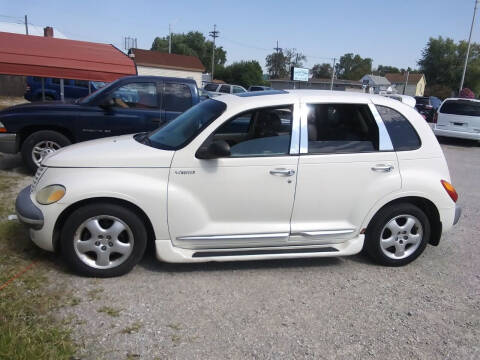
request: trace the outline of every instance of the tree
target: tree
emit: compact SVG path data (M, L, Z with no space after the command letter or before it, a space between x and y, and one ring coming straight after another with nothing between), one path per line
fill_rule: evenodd
M301 53L297 52L296 49L285 49L283 52L283 50L267 55L266 60L266 65L270 78L274 79L279 78L285 78L289 77L291 67L303 67L303 62L307 60L306 56Z
M317 79L320 79L331 78L332 74L332 66L328 63L324 63L320 64L315 64L312 68L313 77Z
M172 34L172 53L176 54L197 56L208 72L211 68L213 41L207 40L203 34L197 31L191 31L186 34ZM152 44L151 50L154 50L164 52L168 52L168 44L169 40L168 35L164 37L156 37ZM226 61L226 51L220 46L215 46L215 66L220 65L224 65Z
M377 69L373 71L373 73L374 75L383 76L388 73L398 73L402 72L396 67L392 66L378 65Z
M228 83L240 85L246 88L252 85L262 85L264 84L262 68L258 62L254 60L250 61L245 61L235 62L228 66L224 67L220 66L215 69L216 78L224 81Z
M352 53L347 53L341 57L336 65L336 73L339 79L358 80L366 74L372 74L372 58L363 58L359 55L355 55Z

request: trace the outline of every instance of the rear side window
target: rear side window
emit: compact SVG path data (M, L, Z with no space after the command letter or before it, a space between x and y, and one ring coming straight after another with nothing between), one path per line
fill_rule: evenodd
M475 116L480 116L480 103L472 101L464 100L448 100L440 107L440 113L450 114L454 115Z
M230 86L228 85L222 85L219 90L219 92L224 93L230 93Z
M374 118L369 109L368 105L360 104L313 104L308 105L309 111L307 119L308 123L308 154L317 154L377 152L379 149L379 132Z
M402 151L415 150L421 147L421 143L420 138L415 130L408 120L401 114L397 111L391 108L377 105L376 107L383 121L391 139L395 151Z
M217 84L207 84L204 88L205 90L210 91L216 91L218 86Z
M183 112L192 106L192 98L191 93L189 87L183 84L175 83L166 83L164 93L164 101L165 105L164 107L166 111Z

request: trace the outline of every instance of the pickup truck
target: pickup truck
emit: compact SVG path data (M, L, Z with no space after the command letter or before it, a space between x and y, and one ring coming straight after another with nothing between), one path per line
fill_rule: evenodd
M11 153L21 152L24 162L31 171L35 171L45 156L50 153L70 144L105 137L150 131L160 127L200 101L196 82L191 79L186 79L150 76L129 76L117 80L86 97L70 102L43 102L13 106L0 112L0 152Z

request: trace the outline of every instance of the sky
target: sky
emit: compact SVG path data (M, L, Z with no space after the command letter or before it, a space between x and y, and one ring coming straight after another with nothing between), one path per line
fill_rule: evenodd
M56 27L70 39L109 43L123 49L123 36L137 37L139 48L150 49L155 36L167 36L170 23L173 32L180 33L196 30L207 36L215 23L220 33L216 42L227 51L227 64L242 60L256 60L265 68L265 56L272 52L278 39L280 48L294 48L307 56L306 67L312 67L315 63L330 62L346 53L353 53L372 58L374 68L380 64L405 68L409 66L415 68L429 37L450 37L456 41L467 40L473 13L474 0L305 0L301 1L283 0L244 0L240 1L222 0L178 0L174 1L150 0L85 0L81 1L25 0L0 0L0 22L22 22L24 14L28 14L28 22L35 25ZM479 13L472 36L472 41L480 42Z

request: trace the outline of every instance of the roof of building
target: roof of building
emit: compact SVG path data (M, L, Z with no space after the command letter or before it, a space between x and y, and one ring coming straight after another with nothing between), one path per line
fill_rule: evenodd
M370 74L366 74L368 75L364 75L361 80L368 78L373 82L373 85L384 85L388 86L392 84L391 83L387 78L381 76Z
M362 83L359 81L352 80L338 79L334 79L334 84L339 84L355 86L362 86ZM331 83L331 79L326 79L328 78L322 79L318 79L312 78L307 82L312 83L320 83L324 84L326 83L330 84ZM288 78L282 78L280 79L270 79L267 81L272 82L294 82Z
M198 57L186 55L172 54L156 51L133 48L129 51L134 55L135 64L142 66L147 66L163 68L186 70L204 72L205 68Z
M406 77L406 73L388 73L384 76L393 84L394 83L405 83ZM408 84L417 84L421 79L424 75L425 74L419 73L410 73L408 77Z
M134 62L127 56L113 45L63 39L0 32L0 73L11 75L20 75L46 77L110 82L126 75L137 75Z
M20 34L26 34L25 24L21 23L0 22L0 32L6 32ZM29 35L44 36L44 28L41 26L39 26L28 24L28 29ZM54 38L67 39L65 35L56 28L53 28L54 32Z

